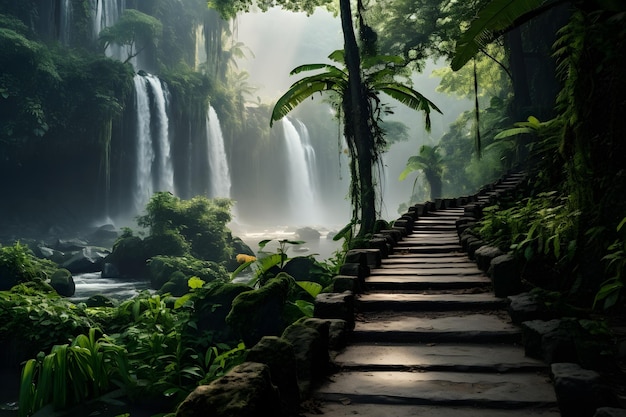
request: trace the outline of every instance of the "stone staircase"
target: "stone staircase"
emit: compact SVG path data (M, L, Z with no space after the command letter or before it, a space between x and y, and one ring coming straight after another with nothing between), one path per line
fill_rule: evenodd
M460 244L457 223L473 207L469 204L438 202L441 208L421 211L414 221L406 220L407 233L387 250L388 254L374 264L363 278L362 291L354 297L355 322L347 346L333 357L338 370L314 391L309 409L304 415L395 417L412 416L442 417L447 416L488 417L513 416L560 416L548 366L543 362L525 356L520 327L512 324L506 310L507 300L493 296L490 279L470 260ZM519 178L500 184L501 189L514 186ZM478 197L479 202L493 198L489 191Z

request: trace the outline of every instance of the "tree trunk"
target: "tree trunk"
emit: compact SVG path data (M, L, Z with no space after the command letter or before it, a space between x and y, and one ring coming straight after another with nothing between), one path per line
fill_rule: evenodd
M521 121L526 120L529 115L527 113L531 105L530 95L525 60L521 34L520 28L518 27L509 32L505 38L509 48L509 61L514 93L514 112L513 116L514 120Z
M346 123L351 123L347 128L352 137L346 137L346 140L354 140L358 169L358 187L361 216L361 225L358 236L364 236L368 233L373 232L376 219L375 198L372 169L373 159L373 138L368 123L368 103L361 78L360 55L352 22L350 0L340 0L340 11L344 40L345 63L348 72L349 88L346 110Z

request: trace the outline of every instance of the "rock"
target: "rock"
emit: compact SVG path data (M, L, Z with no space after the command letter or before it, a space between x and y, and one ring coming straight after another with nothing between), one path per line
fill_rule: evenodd
M561 320L556 319L548 321L538 320L524 321L521 326L525 350L525 354L530 357L540 359L544 359L543 342L543 336L551 332L555 332L559 329L560 321Z
M215 340L238 343L239 339L237 333L225 320L231 309L234 300L239 294L252 290L248 285L236 283L226 283L212 288L211 288L203 298L195 300L194 305L196 312L198 331L202 332L206 331L211 333Z
M332 286L333 292L337 293L341 293L345 291L349 291L353 293L359 293L363 292L363 282L357 276L343 275L338 275L332 278Z
M60 269L55 271L51 278L50 285L56 290L58 294L66 297L70 297L74 295L75 291L75 284L72 276L69 270L65 269Z
M88 246L84 248L78 252L77 252L68 260L61 264L62 267L67 269L73 273L79 273L98 272L102 270L104 264L104 260L109 254L106 249Z
M494 293L496 297L505 297L519 293L521 288L521 281L518 263L512 254L505 254L492 259L488 274L491 277Z
M96 295L89 297L85 302L88 308L89 307L113 307L116 305L115 304L112 299L109 298L103 295Z
M35 255L41 258L47 259L60 265L67 260L65 255L63 252L47 247L48 246L39 245L36 251L34 251Z
M477 249L474 253L474 258L476 262L478 268L483 271L487 271L489 268L492 260L498 256L504 255L503 251L497 247L488 245L484 245Z
M207 416L218 417L246 417L269 416L282 417L286 416L281 407L281 401L278 389L273 385L270 375L270 368L265 364L253 362L244 362L234 368L225 375L209 384L199 386L178 406L175 417L203 417Z
M115 265L111 263L105 262L102 269L101 276L103 278L120 278L121 276L119 271Z
M327 323L329 328L325 331L328 333L327 340L328 349L333 350L339 350L344 348L347 344L348 338L350 331L345 320L337 319L306 318L302 323L308 326L313 326L320 331L320 322Z
M321 381L323 376L328 373L330 360L327 347L320 332L311 327L297 323L291 325L286 328L281 337L291 343L293 347L296 359L298 379L298 383L301 397L305 398L310 394L312 385Z
M296 357L293 345L286 340L282 338L274 336L264 336L260 341L249 350L246 360L266 364L270 370L272 382L278 388L284 412L290 415L297 415L300 403L300 394L298 382L297 366Z
M168 281L159 289L159 294L164 294L168 293L175 297L179 297L185 294L189 291L188 283L188 279L185 274L179 271L176 271L170 276Z
M90 234L88 238L91 244L100 246L111 247L119 236L119 232L116 230L114 225L110 224L106 224L97 228L94 232Z
M595 413L597 408L611 405L606 389L602 387L600 376L597 372L581 368L578 364L572 363L553 363L551 366L551 371L558 404L562 417L592 417Z
M345 321L350 329L354 329L355 301L354 294L349 291L345 291L342 293L322 293L317 296L315 300L314 311L314 316L318 318L327 319L340 319Z
M319 240L321 236L320 232L312 228L308 227L303 227L305 228L298 228L295 233L295 235L298 239L299 240L303 240L308 242L313 241Z
M609 407L602 407L597 409L593 417L626 417L626 409L621 408Z
M313 258L307 257L294 257L289 260L283 267L283 271L292 277L297 281L310 281L311 271L315 262Z
M538 320L548 320L553 318L554 314L548 311L544 304L537 302L533 294L526 292L520 294L508 296L509 301L508 310L509 315L513 323L519 324L525 321Z
M253 346L264 336L277 336L281 334L286 326L283 316L283 308L293 282L293 278L283 272L269 280L265 285L258 289L244 292L238 295L233 301L231 310L225 319L239 334L246 346Z
M76 239L72 239L64 240L58 239L55 245L54 249L58 250L62 252L71 252L80 251L85 247L89 246L88 242L80 239L74 238Z
M470 239L468 240L467 249L467 253L470 260L474 260L475 258L474 253L475 255L476 249L477 250L486 244L483 240L479 239Z
M360 283L364 284L366 277L370 275L370 269L367 265L363 265L359 263L345 263L340 266L339 274L342 275L353 276L357 277Z

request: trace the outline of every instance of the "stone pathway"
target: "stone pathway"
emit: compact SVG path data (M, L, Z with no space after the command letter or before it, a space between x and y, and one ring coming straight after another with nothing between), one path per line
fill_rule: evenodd
M389 256L365 278L365 291L357 296L355 326L347 347L333 358L339 369L312 394L314 407L303 415L395 417L413 416L450 417L559 416L554 389L548 375L549 369L545 363L525 356L519 328L511 323L506 308L506 300L496 298L492 293L489 279L462 251L456 229L456 220L464 214L464 208L446 208L420 216L415 222L411 233L398 242Z

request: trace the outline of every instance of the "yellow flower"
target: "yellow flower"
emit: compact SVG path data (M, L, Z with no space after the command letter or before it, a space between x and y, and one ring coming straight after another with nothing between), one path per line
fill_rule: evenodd
M237 263L241 264L249 262L256 261L256 257L250 255L244 254L238 254L237 253L236 258Z

